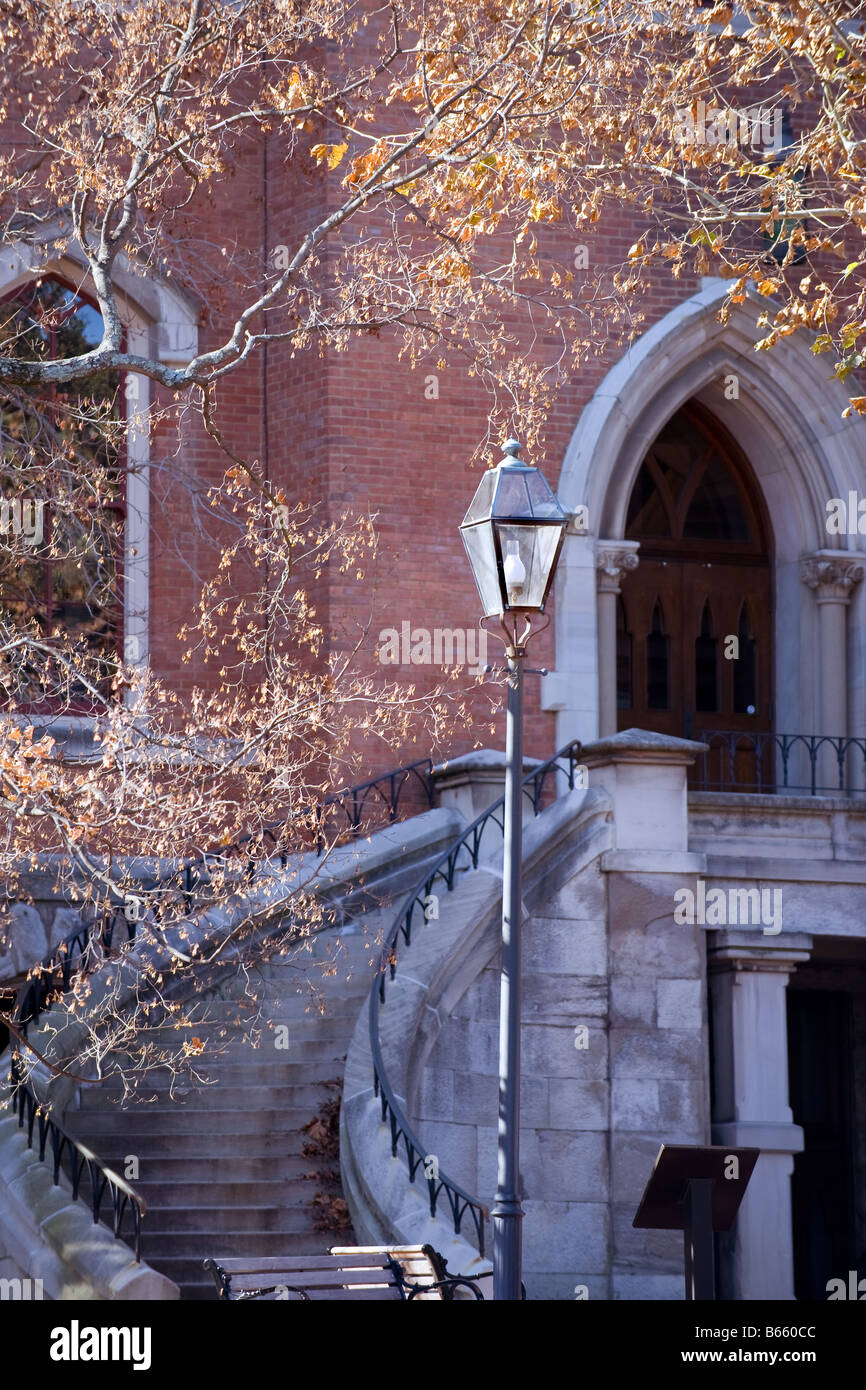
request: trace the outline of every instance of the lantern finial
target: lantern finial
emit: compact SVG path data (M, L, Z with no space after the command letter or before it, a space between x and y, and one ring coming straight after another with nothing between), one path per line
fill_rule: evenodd
M523 445L519 441L512 437L507 440L502 447L504 453L508 456L509 460L519 464L523 462L519 457Z

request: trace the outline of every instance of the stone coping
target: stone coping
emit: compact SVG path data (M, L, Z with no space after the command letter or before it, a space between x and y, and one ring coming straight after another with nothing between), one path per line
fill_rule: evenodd
M49 1300L173 1300L180 1297L175 1283L143 1262L136 1262L131 1247L93 1219L89 1203L73 1197L65 1176L54 1186L51 1163L39 1161L37 1149L27 1147L26 1131L18 1127L17 1117L8 1114L0 1119L0 1206L3 1218L3 1243L18 1266L30 1279L41 1279Z
M432 768L432 776L439 780L460 774L475 773L491 773L504 774L506 766L506 753L502 750L481 749L446 760ZM544 760L525 756L523 760L524 773L528 773L540 766Z
M587 764L622 761L691 763L699 754L709 751L709 744L634 728L582 745L582 756Z

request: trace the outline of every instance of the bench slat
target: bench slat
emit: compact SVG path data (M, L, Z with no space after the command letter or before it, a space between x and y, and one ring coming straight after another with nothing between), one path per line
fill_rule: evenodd
M312 1269L356 1268L387 1269L387 1258L382 1254L378 1259L369 1255L354 1257L342 1257L338 1260L331 1255L298 1257L292 1256L272 1256L258 1257L253 1260L237 1258L217 1259L216 1262L228 1273L258 1271L300 1271Z
M416 1255L426 1260L428 1256L424 1254L424 1245L331 1245L331 1255L381 1255L383 1251L385 1255L392 1255L397 1258L401 1255Z
M400 1301L399 1291L395 1288L359 1288L327 1291L321 1290L309 1290L310 1301L336 1300Z
M388 1288L371 1288L367 1285L357 1288L328 1291L315 1289L309 1291L310 1301L321 1301L333 1298L344 1299L354 1299L402 1301L399 1292L396 1287ZM411 1301L443 1301L439 1290L431 1290L423 1294L416 1295Z
M301 1279L296 1276L282 1278L282 1274L270 1274L263 1280L260 1274L239 1274L232 1276L232 1289L253 1288L272 1284L295 1284L306 1289L345 1286L359 1287L373 1284L397 1286L389 1271L320 1271Z
M287 1268L297 1265L303 1267L318 1267L333 1266L337 1257L355 1264L384 1265L388 1254L397 1259L428 1259L421 1246L401 1247L333 1247L328 1254L296 1256L263 1256L256 1259L256 1267L266 1268L273 1265L280 1265ZM238 1257L227 1257L216 1261L226 1270L250 1265L250 1260Z
M329 1255L261 1257L252 1261L236 1258L215 1261L231 1280L230 1298L264 1287L287 1285L303 1289L311 1300L348 1299L401 1300L400 1290L388 1263L389 1257L399 1264L407 1282L425 1288L414 1297L423 1301L443 1301L442 1291L425 1287L436 1280L436 1269L422 1246L378 1247L350 1247L332 1247ZM296 1294L289 1292L289 1300L280 1299L276 1293L263 1294L260 1301L301 1301Z

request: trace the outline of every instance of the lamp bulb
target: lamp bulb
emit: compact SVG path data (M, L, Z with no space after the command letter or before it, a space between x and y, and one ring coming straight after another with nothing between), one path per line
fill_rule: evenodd
M521 593L526 577L526 570L519 556L517 541L510 541L509 550L504 560L503 571L506 587L509 593Z

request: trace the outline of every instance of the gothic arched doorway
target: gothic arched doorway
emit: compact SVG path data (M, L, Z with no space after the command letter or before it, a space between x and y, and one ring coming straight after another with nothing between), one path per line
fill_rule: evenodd
M617 728L637 727L690 738L711 730L771 731L772 727L772 575L770 529L760 494L743 453L716 419L695 402L689 402L668 421L646 454L630 496L625 536L640 543L638 568L623 576L617 614Z

